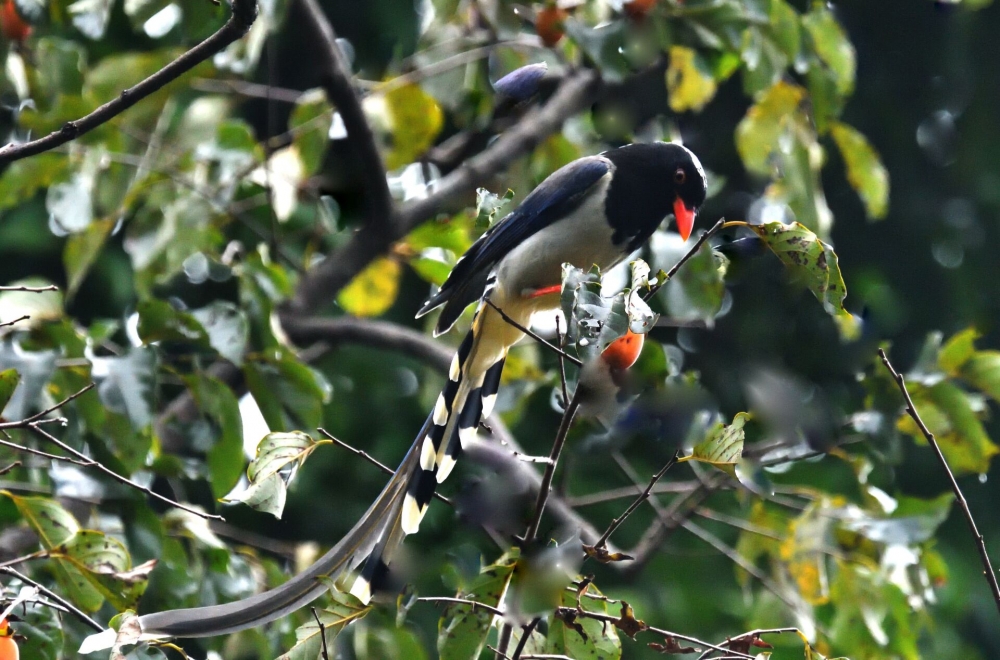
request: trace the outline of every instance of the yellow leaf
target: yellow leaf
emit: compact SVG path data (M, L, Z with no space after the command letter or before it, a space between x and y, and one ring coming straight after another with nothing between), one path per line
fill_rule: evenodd
M848 180L861 198L865 206L868 216L873 219L883 218L887 214L890 184L889 175L878 154L867 140L864 135L848 125L835 121L831 126L831 134L841 152L845 162Z
M700 61L695 50L681 46L671 46L670 51L670 61L666 76L670 108L675 112L682 112L687 110L700 111L715 95L717 86L713 76Z
M383 257L374 261L343 289L338 297L338 302L346 311L357 316L377 316L388 310L397 297L401 267L397 261Z
M741 121L736 130L736 146L747 169L752 172L764 175L770 174L770 158L772 153L779 149L779 138L789 127L790 123L800 120L799 108L806 92L802 88L780 80L764 93Z
M437 102L418 85L411 84L393 88L385 94L385 101L393 139L393 148L386 157L386 167L391 170L413 162L432 145L443 125L443 113Z

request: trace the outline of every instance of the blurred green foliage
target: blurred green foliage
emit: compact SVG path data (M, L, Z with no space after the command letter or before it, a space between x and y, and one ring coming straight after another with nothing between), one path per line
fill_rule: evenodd
M526 64L544 62L555 85L577 67L594 68L613 89L476 193L410 232L310 315L375 317L430 333L412 314L476 236L560 165L628 141L682 138L709 169L710 195L698 224L732 221L644 306L635 297L650 281L618 272L601 285L584 270L570 274L581 287L564 306L574 352L589 354L580 336L609 341L659 314L633 375L634 413L608 430L589 420L572 429L555 490L601 531L678 448L695 458L668 471L656 506L642 505L610 541L638 559L580 564L579 539L546 519L540 545L510 552L510 535L522 533L526 515L508 496L485 500L509 510L517 528L486 535L474 521L476 495L516 490L490 467L466 461L445 489L462 515L436 502L400 564L409 586L396 603L368 608L335 593L317 605L333 658L488 658L501 633L488 611L417 600L417 596L467 597L526 616L542 615L523 651L581 658L655 657L691 643L636 632L637 621L716 643L755 628L798 628L745 651L773 658L992 658L1000 654L1000 626L975 551L939 468L874 350L889 345L923 419L938 438L996 559L994 460L1000 383L996 246L1000 216L1000 138L997 123L1000 10L988 0L842 3L777 0L588 0L564 4L543 45L536 22L546 5L496 0L377 0L327 4L400 205L432 193L440 176L462 165L443 148L464 135L480 136L473 154L552 92L545 84L519 105L495 93L492 82ZM25 419L96 382L96 386L57 411L66 421L46 427L64 443L156 492L227 516L226 526L162 504L87 467L16 449L63 453L37 436L16 428L0 451L0 497L0 561L9 561L104 623L123 610L145 612L238 600L287 578L353 525L386 480L381 471L315 435L318 426L391 465L404 454L444 380L430 365L368 346L338 345L326 352L290 343L277 317L305 273L353 236L366 197L340 118L319 89L318 47L303 37L296 3L267 1L248 36L101 127L52 152L0 166L0 283L60 290L0 292L0 324L0 346L0 406L7 421ZM33 139L99 107L220 27L229 8L203 0L1 0L32 27L26 37L0 12L0 139ZM561 389L558 357L527 343L511 351L497 410L528 453L547 455L559 421ZM182 644L199 658L211 650L226 658L317 658L323 644L308 608L263 629ZM24 658L71 658L89 629L73 616L32 605L16 625ZM655 269L668 270L690 247L662 228L641 255ZM195 413L181 415L170 403L188 393ZM19 580L3 575L3 599L16 595ZM572 614L575 607L618 620L610 623ZM171 650L144 649L134 657L169 657ZM211 370L222 361L237 378Z

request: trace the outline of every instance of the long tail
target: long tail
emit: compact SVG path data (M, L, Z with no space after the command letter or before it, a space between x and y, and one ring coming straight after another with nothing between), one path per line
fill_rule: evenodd
M498 390L504 361L510 343L508 333L489 331L497 325L484 323L490 315L480 309L449 370L449 380L429 417L389 483L361 519L340 541L309 568L278 587L242 600L226 604L153 613L138 617L143 639L205 637L230 633L266 624L299 609L327 591L331 580L338 580L361 566L361 571L349 591L366 603L406 535L416 532L438 484L448 476L461 452L463 442L474 436L481 419L491 411ZM115 639L115 631L110 630L88 638L80 651L84 653L110 648Z

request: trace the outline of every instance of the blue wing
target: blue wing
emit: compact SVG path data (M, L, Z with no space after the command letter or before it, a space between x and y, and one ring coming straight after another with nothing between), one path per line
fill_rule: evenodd
M576 160L554 172L533 190L513 212L495 224L474 243L457 263L440 290L426 302L417 315L421 316L443 304L447 305L437 325L436 333L441 334L451 327L467 305L477 301L485 289L487 277L498 261L527 238L564 217L579 205L597 182L613 168L608 160L600 156L591 156Z

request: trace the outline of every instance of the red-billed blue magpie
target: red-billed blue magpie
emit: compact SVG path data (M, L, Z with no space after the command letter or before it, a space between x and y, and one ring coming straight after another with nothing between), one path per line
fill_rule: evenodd
M681 236L688 239L696 212L706 197L706 176L698 159L685 147L671 143L632 144L571 162L545 179L511 213L488 229L456 264L446 282L419 310L418 317L441 307L435 330L437 336L451 328L469 304L479 302L472 324L452 362L447 383L428 419L390 482L357 525L313 566L275 589L233 603L144 615L138 619L145 638L213 636L261 625L302 607L329 588L329 581L361 567L350 591L364 602L369 601L373 582L384 576L392 556L406 535L415 533L437 486L452 470L462 447L493 407L507 350L524 335L483 300L487 299L521 326L529 326L533 313L558 307L563 264L610 269L642 245L671 213Z

